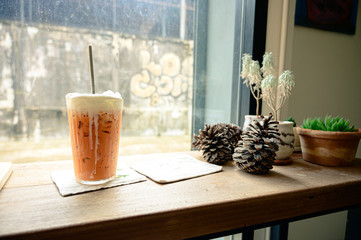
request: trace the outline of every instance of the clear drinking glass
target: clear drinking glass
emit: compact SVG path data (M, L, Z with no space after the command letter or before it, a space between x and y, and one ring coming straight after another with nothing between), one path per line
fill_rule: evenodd
M116 174L121 126L123 104L123 100L119 93L115 93L108 91L101 94L88 94L70 93L66 95L66 99L71 140L72 152L73 157L74 171L77 182L84 184L92 185L101 184L109 181L114 178Z

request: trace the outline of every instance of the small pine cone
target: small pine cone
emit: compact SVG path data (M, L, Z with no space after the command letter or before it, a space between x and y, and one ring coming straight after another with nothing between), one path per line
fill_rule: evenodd
M269 117L263 117L263 121L254 121L250 123L245 132L242 136L242 141L240 141L238 146L236 147L233 155L233 159L235 163L238 167L243 169L248 172L252 173L263 174L268 172L272 167L278 148L277 141L279 141L279 135L278 130L275 125L276 122L271 120L272 116L271 113Z
M209 125L205 124L204 130L199 130L199 135L194 135L195 140L192 144L192 146L198 149L203 151L203 155L206 161L210 163L221 165L232 159L232 151L229 145L227 137L227 132L228 128L223 124Z

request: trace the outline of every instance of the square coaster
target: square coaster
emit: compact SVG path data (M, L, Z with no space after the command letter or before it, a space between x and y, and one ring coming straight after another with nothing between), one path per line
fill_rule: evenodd
M118 166L117 173L117 177L114 179L106 183L98 185L86 185L80 184L76 182L75 177L73 170L69 170L57 171L51 173L51 177L58 189L60 194L64 197L66 196L103 189L118 186L145 181L146 181L146 177L143 176L126 166Z
M147 158L143 159L138 159L129 165L133 169L142 174L148 177L154 181L160 183L169 183L173 182L197 177L209 174L218 172L222 170L222 166L220 166L201 161L189 155L185 154L175 154L173 155L158 156L150 159Z

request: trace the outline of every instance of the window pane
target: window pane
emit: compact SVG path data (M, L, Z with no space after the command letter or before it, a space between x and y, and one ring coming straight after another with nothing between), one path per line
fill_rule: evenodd
M0 141L2 159L10 161L35 161L71 159L71 155L65 101L65 94L69 92L90 92L90 78L88 56L88 45L92 44L95 71L96 93L108 90L119 91L124 99L124 106L120 154L139 154L143 152L178 151L190 150L191 115L193 76L193 24L194 0L145 1L115 0L111 1L95 0L65 0L59 1L37 0L1 0L0 5Z
M197 5L195 15L197 20L195 33L194 56L195 63L194 76L194 80L193 119L192 130L194 134L198 134L198 130L204 127L204 123L210 124L214 124L218 122L230 122L242 126L245 115L249 114L249 108L250 90L242 82L240 78L241 66L241 57L243 53L252 53L253 43L253 33L255 14L255 1L231 0L224 4L224 2L216 0L197 1ZM201 10L207 9L206 13Z

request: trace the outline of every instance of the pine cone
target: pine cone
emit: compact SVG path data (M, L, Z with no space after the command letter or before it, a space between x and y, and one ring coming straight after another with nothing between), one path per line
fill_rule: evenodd
M194 135L195 140L191 145L199 150L203 150L203 155L206 161L212 163L216 164L221 165L232 159L232 150L229 144L227 136L228 127L224 124L220 123L215 125L205 125L204 130L199 130L199 135Z
M242 130L239 126L232 124L225 124L225 126L227 129L226 135L227 135L228 142L231 148L233 154L235 148L240 140L241 140Z
M271 120L272 114L267 117L263 117L263 120L259 121L252 121L246 129L246 133L242 134L242 141L240 141L238 146L236 147L233 155L233 159L235 163L238 167L243 169L248 172L253 173L263 174L268 172L272 168L278 147L277 142L280 140L278 130L275 125L277 122Z

